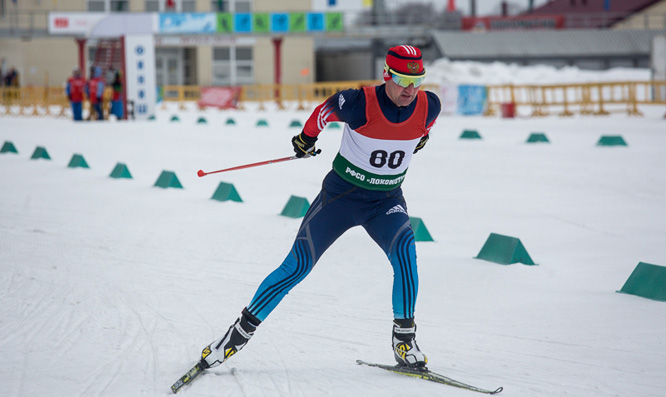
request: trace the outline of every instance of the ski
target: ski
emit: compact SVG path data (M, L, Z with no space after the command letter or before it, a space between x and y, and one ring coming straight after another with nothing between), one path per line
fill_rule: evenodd
M403 366L393 365L388 365L375 363L371 363L360 360L356 360L356 364L380 368L391 372L404 375L444 384L476 392L493 395L500 393L503 389L503 387L499 387L494 390L488 390L467 384L433 372L426 368L420 369L415 369Z
M176 393L184 386L191 383L195 379L208 367L203 359L195 365L186 373L171 386L171 389L174 394Z

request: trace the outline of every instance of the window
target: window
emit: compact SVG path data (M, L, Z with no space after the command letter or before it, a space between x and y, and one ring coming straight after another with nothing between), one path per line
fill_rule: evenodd
M88 11L93 12L102 12L106 11L105 8L105 1L103 0L89 0L88 3Z
M87 0L88 12L129 12L129 0Z
M253 47L215 47L213 50L213 85L235 85L254 84L253 51Z
M158 12L160 11L160 7L159 2L158 0L146 0L145 3L145 11L148 12Z
M195 0L182 0L182 7L181 11L184 12L195 12L196 10L196 4Z
M211 10L214 12L221 12L238 13L242 12L244 13L252 11L251 0L211 0Z

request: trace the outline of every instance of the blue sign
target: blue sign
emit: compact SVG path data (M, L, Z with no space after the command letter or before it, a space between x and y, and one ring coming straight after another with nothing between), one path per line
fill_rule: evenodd
M248 13L238 13L234 15L234 27L236 32L241 32L248 33L252 31L252 15Z
M485 108L487 96L487 90L485 86L475 85L460 85L458 88L458 103L457 110L459 114L466 115L478 115L483 114Z
M271 30L274 32L285 32L289 31L289 15L285 13L272 13L271 16Z
M307 31L324 31L324 13L307 13Z

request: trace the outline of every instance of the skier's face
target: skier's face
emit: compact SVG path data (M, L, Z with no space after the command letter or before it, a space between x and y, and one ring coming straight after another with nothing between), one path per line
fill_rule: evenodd
M412 84L405 88L397 84L391 79L386 81L386 92L389 97L394 104L401 107L408 106L415 99L419 89Z

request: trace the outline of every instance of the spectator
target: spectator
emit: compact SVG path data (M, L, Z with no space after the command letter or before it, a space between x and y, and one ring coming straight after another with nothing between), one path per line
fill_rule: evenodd
M104 116L101 105L102 105L104 89L105 87L104 81L102 77L102 71L100 67L95 67L93 70L93 76L88 82L86 86L86 93L89 99L91 107L91 115L93 110L95 111L98 120L104 120Z
M4 85L7 87L13 87L17 88L19 85L19 76L18 71L13 66L7 73L4 77Z
M122 92L123 92L121 72L116 70L114 78L111 84L113 91L113 95L111 103L111 109L110 113L114 115L119 119L122 119L124 114Z
M86 84L85 79L81 75L79 68L75 67L72 72L72 76L68 79L66 87L66 93L71 105L74 121L82 121L82 105L84 97L84 92Z

